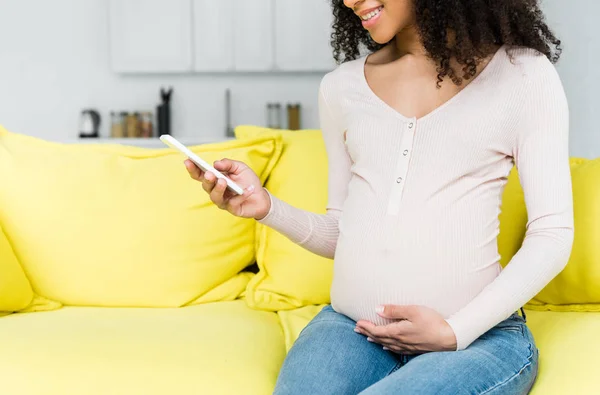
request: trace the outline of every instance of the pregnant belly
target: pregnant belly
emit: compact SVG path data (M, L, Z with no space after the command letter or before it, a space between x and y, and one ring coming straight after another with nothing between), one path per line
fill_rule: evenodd
M362 250L338 248L335 259L331 297L332 307L338 312L347 316L356 321L363 319L381 325L390 323L376 314L376 308L382 304L403 305L421 305L434 309L446 318L452 315L466 305L497 277L502 269L498 263L480 267L476 270L467 270L473 266L466 262L460 262L465 258L463 254L445 254L444 260L440 262L439 252L434 250L426 251L417 254L406 251L402 253L386 250Z

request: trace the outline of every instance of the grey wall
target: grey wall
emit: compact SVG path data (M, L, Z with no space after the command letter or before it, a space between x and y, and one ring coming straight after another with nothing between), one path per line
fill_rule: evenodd
M571 151L574 156L593 157L600 157L600 126L599 122L600 108L600 0L544 0L543 6L549 22L563 42L563 57L557 65L562 80L569 100L571 117Z
M270 100L303 102L305 127L318 127L316 94L321 75L225 75L117 76L109 70L106 0L0 0L0 124L16 131L56 140L72 139L77 133L78 112L85 107L97 107L105 115L103 133L107 133L108 112L112 109L136 110L153 109L158 101L158 91L161 85L171 84L175 87L174 112L174 131L180 136L209 138L222 136L224 132L223 92L228 86L233 90L234 123L265 124L265 103ZM600 107L600 0L542 0L550 22L564 42L564 57L557 66L569 98L571 111L571 153L577 156L600 157L600 129L597 118Z
M173 132L180 137L218 138L225 135L225 88L232 88L233 114L234 123L266 124L266 105L267 101L301 102L303 106L303 127L318 127L317 93L322 74L273 75L269 74L242 75L224 74L203 75L199 74L176 75L120 76L110 71L109 57L107 0L0 0L0 124L14 131L54 140L71 140L78 135L78 115L84 107L98 108L103 114L103 135L108 133L109 113L112 109L135 110L154 110L159 101L159 90L162 85L173 85L175 93L173 104Z

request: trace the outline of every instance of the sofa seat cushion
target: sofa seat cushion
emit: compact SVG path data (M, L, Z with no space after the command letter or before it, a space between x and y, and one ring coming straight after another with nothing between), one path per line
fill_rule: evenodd
M285 356L285 344L277 313L252 310L241 300L192 306L178 309L106 308L69 307L57 311L31 314L12 315L0 318L0 378L2 393L23 395L108 394L150 395L155 394L272 394L279 369Z
M597 393L600 386L600 375L598 375L597 358L600 353L600 343L597 338L600 333L600 313L588 312L555 312L526 310L528 325L534 335L540 354L539 373L531 395L593 394Z

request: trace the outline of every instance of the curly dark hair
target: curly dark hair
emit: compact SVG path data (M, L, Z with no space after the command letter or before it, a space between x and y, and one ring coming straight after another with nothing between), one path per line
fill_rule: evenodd
M477 66L481 61L494 53L498 46L505 45L531 48L543 54L554 64L558 61L562 51L561 42L548 27L537 0L412 0L416 18L416 26L427 54L438 66L438 87L447 76L457 85L461 85L464 79L470 79L477 74ZM362 26L360 18L349 8L345 6L343 0L332 0L334 20L331 44L334 50L334 57L338 64L359 58L363 47L372 52L381 48L385 45L374 42L367 31ZM450 59L455 59L462 67L462 77L451 66ZM452 45L450 45L449 31L453 32Z

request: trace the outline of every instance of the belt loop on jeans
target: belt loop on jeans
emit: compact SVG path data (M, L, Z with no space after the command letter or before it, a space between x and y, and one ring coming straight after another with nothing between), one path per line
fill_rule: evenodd
M520 308L521 314L525 322L527 322L527 320L525 312L523 307Z

